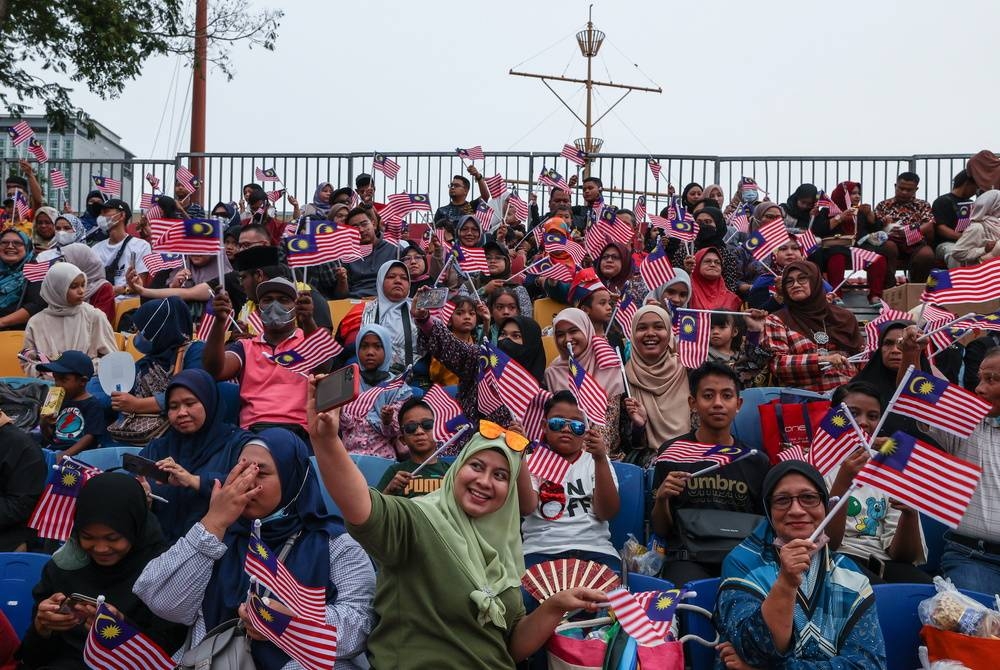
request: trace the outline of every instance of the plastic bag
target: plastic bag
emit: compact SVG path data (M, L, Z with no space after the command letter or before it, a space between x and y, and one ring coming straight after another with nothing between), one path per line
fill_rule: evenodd
M950 581L936 576L933 582L938 593L918 604L918 611L921 623L942 630L983 638L993 638L1000 637L1000 612L991 609L958 591Z
M622 551L623 559L628 567L628 571L651 576L658 576L664 560L664 548L655 538L651 540L649 546L643 546L633 535L629 534Z

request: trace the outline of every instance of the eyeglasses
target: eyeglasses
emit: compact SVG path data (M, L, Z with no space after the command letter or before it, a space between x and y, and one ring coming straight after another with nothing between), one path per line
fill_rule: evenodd
M408 422L402 425L401 427L404 433L408 435L411 435L416 433L418 429L422 429L425 432L430 432L434 425L434 420L430 418L424 419L418 422Z
M514 432L509 432L501 426L493 422L485 420L480 420L479 434L488 439L495 439L500 437L504 437L507 447L516 452L522 452L526 448L530 441L524 436Z
M0 247L13 247L18 248L25 247L24 241L19 240L0 240Z
M586 431L586 425L583 421L566 419L564 418L554 417L547 420L547 424L549 429L555 432L561 432L564 428L568 426L573 434L577 436L582 436Z
M883 342L882 346L885 348L894 348L898 346L903 340L903 338L894 338L892 339L888 338Z
M611 253L606 255L600 256L599 260L602 261L609 260L618 261L622 260L621 256L616 254L612 255Z
M809 276L800 276L793 278L788 278L783 281L783 286L797 285L808 286L810 282Z
M703 265L721 266L723 262L719 259L715 258L704 258L701 263Z
M805 509L814 508L822 503L823 498L819 493L813 492L807 492L795 496L783 495L779 495L771 497L771 507L775 509L786 510L790 508L793 501L797 500L800 506Z

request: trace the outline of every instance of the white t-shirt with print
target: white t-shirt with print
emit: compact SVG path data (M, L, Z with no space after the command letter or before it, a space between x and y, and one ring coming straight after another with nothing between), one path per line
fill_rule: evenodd
M584 450L568 470L563 483L566 495L566 506L561 517L553 520L544 518L537 508L524 518L522 525L523 549L525 554L536 553L553 554L571 550L598 552L614 556L618 555L611 542L609 522L598 520L592 510L596 475L593 456ZM540 481L531 475L532 488L538 493ZM610 471L617 491L619 485L613 466Z

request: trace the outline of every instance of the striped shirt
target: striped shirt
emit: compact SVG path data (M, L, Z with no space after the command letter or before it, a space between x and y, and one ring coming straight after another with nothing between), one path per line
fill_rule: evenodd
M954 531L959 534L993 543L1000 543L1000 427L993 426L993 419L987 417L968 438L961 438L934 427L925 427L921 425L927 435L937 441L945 451L952 455L977 465L983 469L982 477L958 528Z
M845 366L831 367L821 370L819 366L819 346L805 335L791 329L774 314L767 316L764 325L764 333L760 346L773 354L770 364L775 386L786 386L823 393L830 391L850 381L858 372L854 364L849 364ZM846 357L852 354L831 350L830 353L842 353Z

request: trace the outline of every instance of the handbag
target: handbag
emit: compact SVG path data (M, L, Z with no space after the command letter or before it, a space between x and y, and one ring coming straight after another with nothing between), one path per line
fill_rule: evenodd
M707 563L721 564L727 554L750 534L764 517L749 513L714 509L688 508L674 510L674 521L683 545L677 550L681 560L689 560Z
M17 387L12 386L6 383L0 382L0 412L6 415L15 426L25 431L29 431L38 424L40 411L48 392L49 386L42 383L27 383Z
M123 412L107 429L108 434L117 442L142 446L163 435L169 427L169 422L166 416L160 413L150 414ZM154 364L149 367L144 374L137 378L135 388L137 397L148 398L165 392L172 378L183 369L183 360L187 345L183 345L178 350L173 370L169 372L160 365Z
M815 430L830 409L830 400L807 400L803 397L783 393L780 397L757 407L761 425L762 443L772 465L779 461L778 455L783 449L800 445L805 451L811 445Z

